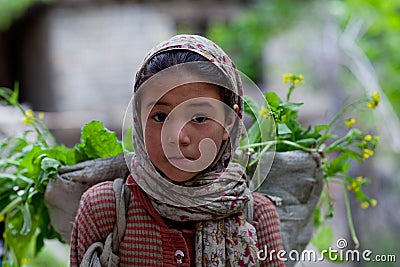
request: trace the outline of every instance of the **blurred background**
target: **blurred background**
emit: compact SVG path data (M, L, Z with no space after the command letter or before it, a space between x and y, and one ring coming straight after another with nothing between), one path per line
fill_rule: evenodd
M287 89L281 80L284 73L304 74L305 84L293 93L294 100L305 103L299 114L304 125L328 123L334 113L353 100L379 90L382 102L375 113L357 111L358 125L380 137L380 143L375 155L361 167L355 167L354 176L371 176L372 182L367 187L367 194L379 201L376 207L361 210L360 204L352 199L352 213L362 250L369 249L375 254L395 254L400 262L400 211L400 87L400 0L375 1L371 0L214 0L123 1L65 0L0 0L0 86L12 88L17 81L20 88L20 101L34 110L45 112L45 121L60 143L71 146L79 141L80 128L92 119L102 120L109 129L121 133L124 112L130 100L134 75L142 60L151 47L177 33L201 34L216 42L233 58L239 69L253 80L263 91L273 90L283 97ZM68 247L56 241L50 241L37 259L30 259L25 266L68 266ZM21 118L8 108L0 105L0 137L15 134L21 129ZM338 188L334 218L329 222L335 229L335 237L350 240L343 202ZM376 266L374 262L349 262L338 264L324 261L317 266ZM314 266L316 263L302 262L298 266ZM397 266L396 263L378 263L382 266Z

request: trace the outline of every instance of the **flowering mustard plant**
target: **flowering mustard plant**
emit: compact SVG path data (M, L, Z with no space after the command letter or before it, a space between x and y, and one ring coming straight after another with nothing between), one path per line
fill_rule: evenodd
M248 133L257 137L248 137L252 144L242 146L243 149L252 148L247 152L257 159L272 143L276 144L276 152L281 152L293 150L300 150L319 153L322 157L325 186L319 204L315 210L314 215L315 226L326 229L325 220L333 216L333 201L329 191L329 183L337 183L343 185L345 202L350 233L357 248L359 244L352 220L348 192L352 193L364 209L377 204L376 200L366 195L363 190L364 186L370 183L370 178L360 176L355 178L348 175L353 162L362 163L374 155L374 151L379 141L379 137L366 133L356 127L356 118L343 119L343 124L347 130L341 135L334 132L335 124L348 112L355 109L365 107L374 109L379 105L380 99L379 93L374 93L371 97L361 98L347 105L335 115L328 124L304 127L298 122L298 110L303 104L290 101L291 93L299 86L305 84L303 75L294 75L291 73L283 75L283 82L289 86L285 102L275 92L266 92L264 105L260 108L251 98L246 98L245 105L245 111L250 114L251 109L246 106L258 107L259 117L258 121L253 114L253 124ZM252 127L261 130L256 125L260 120L272 118L275 122L275 140L269 141L261 140L260 135L257 131L252 131Z
M3 235L5 242L4 251L3 266L10 266L19 267L28 264L30 256L34 257L44 245L44 239L53 239L59 236L50 223L49 215L44 203L44 193L48 182L56 177L59 167L63 165L72 165L89 159L113 156L122 153L122 146L115 133L105 129L102 123L98 121L89 122L82 129L81 142L71 149L57 143L51 133L43 122L44 114L40 112L36 113L29 109L24 109L18 101L18 86L13 91L7 88L0 88L0 100L14 107L22 113L22 122L27 126L25 131L17 136L11 136L0 141L0 222L4 222L5 228Z

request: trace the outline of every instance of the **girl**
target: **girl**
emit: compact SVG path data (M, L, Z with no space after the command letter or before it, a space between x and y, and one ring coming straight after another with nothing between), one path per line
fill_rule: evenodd
M241 81L233 62L217 45L204 37L193 35L178 35L162 43L150 51L136 75L133 100L135 157L131 161L131 175L125 180L131 195L126 217L125 234L119 246L118 258L120 266L285 266L272 254L263 261L258 260L258 248L278 251L283 249L278 214L270 200L258 193L251 193L247 187L244 167L231 161L232 155L240 137L241 121L243 106ZM102 242L113 229L116 222L116 206L112 182L105 182L91 188L83 195L73 228L71 243L70 266L79 266L90 245L96 242Z

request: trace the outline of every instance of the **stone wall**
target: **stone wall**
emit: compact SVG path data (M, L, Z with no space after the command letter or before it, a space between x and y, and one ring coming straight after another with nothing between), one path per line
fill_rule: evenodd
M136 4L108 4L106 5L56 6L48 10L31 29L25 37L27 41L23 46L21 59L24 67L23 85L25 98L30 99L35 109L49 111L47 122L51 129L66 131L78 128L92 119L100 119L110 128L120 129L124 112L130 100L134 75L142 60L151 47L175 33L175 25L170 18L147 6Z

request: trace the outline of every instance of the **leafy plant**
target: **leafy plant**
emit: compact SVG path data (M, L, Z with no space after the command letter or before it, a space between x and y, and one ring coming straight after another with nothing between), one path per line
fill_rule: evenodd
M32 110L26 110L18 103L18 87L13 91L6 88L0 88L0 96L9 104L20 110L23 117L23 122L31 127L20 135L7 138L0 143L0 222L5 221L5 231L3 235L5 240L5 255L3 261L4 266L19 266L26 261L26 255L32 246L35 255L39 252L44 244L44 239L51 239L59 237L50 224L49 215L44 203L44 193L49 180L56 177L59 167L63 165L72 165L86 160L104 157L115 156L122 153L122 146L115 133L105 128L101 121L93 121L82 127L81 142L71 149L56 143L53 136L42 121L43 114L36 115ZM7 259L8 253L11 258Z
M370 97L361 98L349 104L336 114L328 124L303 127L298 120L299 109L303 104L290 101L291 94L298 86L304 84L303 75L284 74L283 79L289 86L285 101L273 92L266 92L263 106L259 107L255 101L247 97L245 101L245 110L253 119L253 123L248 132L249 144L240 146L254 159L248 166L253 165L261 156L264 152L269 150L275 144L277 152L296 150L301 150L320 153L323 157L323 168L325 187L320 202L315 211L314 216L315 226L319 228L316 240L329 240L322 242L314 242L315 246L322 250L328 248L324 245L333 241L332 229L325 225L326 219L333 216L332 198L328 189L329 183L335 183L343 185L348 222L351 234L357 248L359 244L352 220L348 192L353 193L363 209L376 205L377 201L364 193L363 187L370 183L370 178L362 177L350 177L349 172L353 162L362 163L373 155L379 140L378 136L372 136L355 127L355 118L345 118L342 125L347 129L343 135L334 133L338 122L349 112L358 108L375 109L380 101L379 93L375 93ZM275 140L263 138L262 132L266 130L264 126L266 120L270 122L272 118L275 122Z

